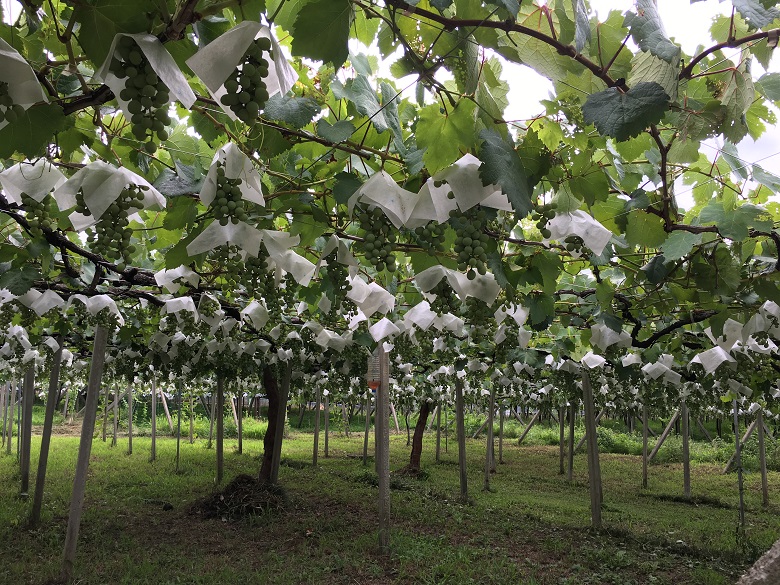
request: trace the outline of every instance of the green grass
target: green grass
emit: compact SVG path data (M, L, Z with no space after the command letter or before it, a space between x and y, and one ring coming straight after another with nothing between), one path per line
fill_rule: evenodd
M179 474L174 472L175 439L158 439L158 460L149 464L150 438L135 438L133 455L126 455L127 439L121 436L116 448L95 438L76 568L77 584L258 583L507 583L530 585L658 583L692 585L733 583L742 569L780 536L780 504L762 511L759 474L746 473L747 539L737 539L736 476L720 474L720 464L695 462L693 466L693 503L682 500L682 471L679 463L665 462L650 467L650 488L641 490L641 460L633 455L603 454L604 531L591 532L585 454L576 455L573 484L558 474L558 448L541 444L556 428L539 427L521 448L508 439L504 445L504 463L491 479L492 492L481 492L484 439L467 441L471 504L459 502L455 442L437 465L433 457L433 434L427 435L423 462L425 479L393 478L391 559L376 555L376 490L373 469L361 466L362 433L355 433L348 439L336 432L330 437L330 458L320 456L318 468L311 466L312 435L293 431L284 445L280 480L291 501L286 511L238 521L204 520L188 511L190 503L214 491L215 455L201 436L193 445L183 440ZM32 531L25 527L29 503L18 499L18 472L14 456L0 455L0 543L0 583L42 584L59 572L78 437L56 435L51 453L42 528ZM225 478L258 471L261 440L245 439L243 456L235 452L236 440L226 440ZM391 469L401 469L408 457L405 433L391 436ZM780 474L770 473L770 488L775 495L780 487ZM33 462L37 461L38 437L33 438ZM163 511L164 503L173 504L173 511Z

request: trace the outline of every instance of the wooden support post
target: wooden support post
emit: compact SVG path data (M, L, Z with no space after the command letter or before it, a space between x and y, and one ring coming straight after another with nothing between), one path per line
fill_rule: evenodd
M157 394L156 377L154 374L152 378L151 391L151 447L150 462L156 461L156 441L157 419Z
M574 448L575 453L584 445L587 440L587 429L586 432L577 443ZM606 411L602 410L598 414L594 420L597 427L601 419L604 415Z
M85 413L80 436L79 448L65 539L61 580L68 583L72 579L83 504L97 410L100 387L105 359L105 353L108 337L108 331L100 326L96 326L86 401Z
M238 428L238 418L236 405L237 401L237 397L230 396L229 399L230 406L232 415L236 429Z
M210 419L209 436L207 444L207 448L211 448L212 444L213 434L216 416L216 398L213 392L210 397Z
M177 385L177 422L176 445L176 451L175 472L178 473L180 464L180 453L181 431L181 411L182 407L181 392L181 385L180 381Z
M766 509L769 505L769 497L766 458L764 431L763 409L759 409L757 413L758 444L759 450L759 459L762 484L762 506Z
M169 425L170 434L173 435L174 431L172 419L169 409L165 393L161 388L159 391L160 398L163 406L167 421Z
M442 409L437 406L436 411L436 427L437 425L436 439L435 460L437 463L440 462L441 445L441 411Z
M499 409L499 455L498 460L499 464L504 464L503 455L504 428L505 414L503 405L501 405Z
M739 503L739 521L741 529L744 535L745 525L744 492L743 474L741 456L741 446L739 434L739 412L737 400L733 399L733 420L734 424L735 452L734 459L737 465L738 477ZM750 426L755 426L755 422ZM746 431L746 436L749 434Z
M582 381L586 428L588 448L589 484L591 499L592 527L600 530L602 522L601 518L602 490L596 426L592 389L587 371L583 371Z
M9 399L10 403L8 425L6 449L7 456L11 454L12 450L13 437L14 413L17 391L16 380L12 378L9 394Z
M542 411L538 410L533 416L524 430L518 440L518 446L522 444L523 441L526 437L528 433L537 421Z
M318 383L316 386L315 403L314 430L313 453L312 463L316 467L318 463L319 447L320 421L321 411L320 412L321 398L321 387Z
M389 370L388 355L386 351L380 348L380 384L377 390L376 419L375 423L377 468L378 474L378 490L379 554L385 557L390 557L390 475L389 452L389 407L390 403L389 396L390 391L389 384Z
M192 444L194 443L194 397L192 389L190 389L189 398L189 443Z
M648 414L649 408L647 402L647 396L643 401L642 413L643 439L642 461L643 466L642 486L645 490L648 486L648 444L649 440L648 431L649 427L648 420Z
M58 336L57 341L58 347L52 358L51 367L49 374L49 391L46 396L46 413L43 420L43 435L41 439L41 451L38 457L38 474L35 478L35 494L32 509L30 513L30 526L33 528L37 527L41 520L41 510L43 506L43 491L46 481L46 468L49 462L49 448L51 444L51 434L54 423L54 410L57 405L57 397L60 387L60 366L62 362L62 336Z
M5 447L6 437L7 416L8 400L8 383L4 383L0 392L0 412L2 412L2 424L0 430L0 434L2 437L2 446Z
M429 432L431 431L439 409L439 405L437 404L434 411L433 415L429 417L427 428L428 433Z
M237 424L238 442L238 454L243 454L243 410L244 394L242 389L238 389L236 395Z
M703 424L700 418L696 418L696 421L698 426L700 430L704 435L707 439L707 440L711 442L713 440L711 436L704 425Z
M514 408L510 408L510 413L523 425L527 424L525 422L520 415Z
M67 420L69 402L70 392L71 394L69 386L65 391L64 403L63 410L63 420Z
M689 435L689 415L686 401L683 399L681 406L681 425L683 446L682 447L684 482L684 496L687 500L691 498L690 458Z
M746 431L741 440L742 444L746 443L756 428L756 420L754 420L748 427ZM730 472L732 467L735 463L737 458L736 450L733 456L729 459L725 467L724 466L723 474L726 474ZM734 434L738 434L738 432Z
M487 428L488 423L488 419L486 417L486 419L482 424L472 436L472 439L477 439L483 430Z
M216 461L217 469L216 482L218 486L222 482L224 471L224 380L221 376L217 378L216 430Z
M110 393L110 388L107 384L105 387L103 399L104 400L103 407L102 433L102 442L106 442L107 438L108 405L109 401Z
M278 390L280 395L277 416L277 422L272 455L272 463L270 477L270 483L274 485L278 483L278 478L281 459L281 448L284 436L284 432L287 413L287 408L292 372L292 364L288 361L278 367L283 370L280 386Z
M565 405L561 405L559 408L559 474L564 476L565 472Z
M346 405L342 402L341 408L344 427L344 433L346 438L350 438L349 421L349 417L347 412Z
M463 381L456 377L455 383L456 397L456 422L458 450L460 488L460 497L464 502L468 499L467 478L465 434L465 413L463 391Z
M114 447L117 445L118 431L119 401L119 392L116 387L114 392L113 411L113 425L112 442L111 446Z
M365 427L364 436L363 453L362 460L363 466L367 466L368 448L368 439L370 428L370 415L371 395L370 391L367 395L365 405Z
M495 471L494 454L494 437L493 420L495 404L494 386L491 386L487 426L487 440L484 478L483 491L490 491L490 476L491 472Z
M329 457L329 430L330 408L329 395L325 395L324 406L325 409L324 414L324 457L327 458Z
M35 390L35 367L33 363L26 371L24 377L22 407L23 431L19 437L19 441L21 449L20 458L20 464L21 486L20 493L23 498L28 497L31 456L32 419Z
M127 454L132 456L133 450L133 390L132 385L128 385L127 396L128 394L128 449Z
M397 415L395 407L393 403L390 403L390 409L394 420L395 428L395 433L398 434L401 432Z
M679 409L675 411L675 412L666 427L661 436L657 441L649 456L648 457L648 461L652 461L673 428L675 423L679 417L680 413Z
M574 445L575 421L576 417L576 406L575 399L572 398L569 407L569 422L568 445L567 453L568 455L568 460L567 479L569 482L573 482L573 472L574 456L575 452Z

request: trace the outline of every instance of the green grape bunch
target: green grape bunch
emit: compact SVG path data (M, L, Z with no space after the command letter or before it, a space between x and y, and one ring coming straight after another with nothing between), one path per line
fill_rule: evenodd
M245 202L243 199L241 190L242 178L231 179L226 176L224 164L220 164L217 168L217 186L214 200L211 203L211 209L216 220L219 221L220 225L225 226L229 223L236 224L240 221L247 221L248 216Z
M6 82L0 82L0 123L4 122L12 123L16 122L25 112L25 108L19 104L15 104L13 99L9 92L9 84Z
M31 235L35 237L41 237L46 229L48 231L55 227L56 223L49 213L45 203L37 201L25 193L21 193L22 204L25 210L26 217Z
M487 212L477 206L464 212L457 209L450 211L450 222L456 233L454 245L454 250L457 255L458 269L467 272L468 279L473 280L477 272L481 275L485 275L487 271L487 245L490 237L485 233L487 222Z
M548 222L554 218L556 214L555 209L557 206L555 202L550 202L537 207L531 214L531 219L536 222L536 226L539 230L544 238L549 239L551 236L551 231L546 227Z
M129 216L143 207L144 193L149 187L129 184L120 193L116 200L109 205L94 227L87 230L87 240L91 245L92 251L111 261L117 262L117 268L122 271L125 266L132 263L132 256L136 251L136 247L131 243L132 235L132 230L129 226ZM79 191L76 198L77 202L76 211L87 216L90 212L85 203L83 192Z
M584 246L584 242L582 238L578 236L574 235L570 235L565 238L564 242L566 248L569 252L580 253Z
M170 96L168 87L159 77L152 67L141 48L133 38L124 35L117 43L115 55L110 64L110 72L120 80L124 80L125 86L118 96L126 102L134 137L144 143L144 150L151 155L157 151L157 145L154 140L155 134L160 141L168 140L167 126L172 123L168 110Z
M441 253L444 252L445 226L434 221L430 221L424 226L418 226L414 231L418 244L426 251L431 254Z
M266 54L270 59L271 42L269 38L261 37L252 42L249 46L235 70L231 73L223 84L226 92L221 99L222 105L229 107L235 116L244 123L249 124L257 119L269 98L269 94L264 79L269 75L269 61L265 58Z
M365 257L375 268L379 273L386 269L391 273L395 272L397 268L394 252L397 237L394 227L386 217L380 208L376 207L370 211L362 211L358 215L361 230L365 231L364 240Z
M461 304L459 299L446 278L443 278L431 289L427 293L436 295L435 299L431 304L431 310L435 312L440 316L445 313L455 313Z
M237 286L241 284L244 274L244 264L243 257L239 248L234 245L220 245L209 252L209 259L212 264L218 265L223 281L222 288L225 293L235 290Z

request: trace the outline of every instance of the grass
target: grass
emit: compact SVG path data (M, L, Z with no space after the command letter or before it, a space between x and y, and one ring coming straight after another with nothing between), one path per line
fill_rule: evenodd
M392 557L386 560L376 554L376 484L373 469L361 465L362 433L353 433L349 440L337 431L330 438L330 458L320 455L318 468L311 466L312 434L292 430L284 445L280 480L290 500L287 510L238 521L204 520L188 511L191 503L214 492L214 450L205 448L206 440L182 441L180 472L174 473L175 439L159 438L157 462L149 463L150 438L135 438L133 455L126 455L126 437L115 448L95 438L76 568L77 584L122 583L149 584L242 582L286 584L313 583L510 583L522 585L637 584L727 584L780 536L780 503L761 509L760 478L755 472L746 474L747 538L737 538L736 476L720 474L720 464L695 461L693 468L693 501L682 499L682 465L669 461L650 467L650 488L641 490L641 460L632 454L604 454L601 461L604 486L604 531L591 531L585 454L576 455L573 484L558 474L558 447L542 444L553 430L539 426L519 448L514 441L504 441L504 463L491 479L491 492L481 492L484 439L467 441L471 504L459 502L455 444L451 441L439 464L433 459L433 434L427 436L423 458L424 480L394 477L392 496ZM0 455L0 542L0 583L44 584L59 571L78 437L57 435L51 452L42 528L33 531L25 528L29 502L18 499L18 469L13 456ZM262 446L260 438L244 440L244 455L235 453L236 440L226 440L225 478L257 473ZM404 433L391 436L391 469L400 469L409 457ZM780 487L780 474L770 473L770 488L774 495ZM38 437L33 438L33 464L37 460Z

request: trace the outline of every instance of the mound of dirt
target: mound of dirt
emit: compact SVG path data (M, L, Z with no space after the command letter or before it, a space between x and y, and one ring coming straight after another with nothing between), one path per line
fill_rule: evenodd
M236 519L248 516L283 511L288 504L286 492L278 485L261 484L253 477L246 474L241 474L236 477L220 491L194 503L190 508L190 512L206 518Z

